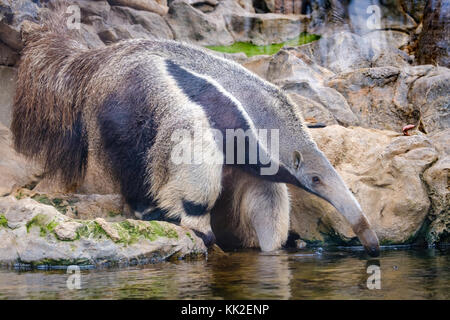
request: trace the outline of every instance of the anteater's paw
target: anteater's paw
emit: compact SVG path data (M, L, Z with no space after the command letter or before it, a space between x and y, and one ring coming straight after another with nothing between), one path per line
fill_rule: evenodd
M216 242L216 238L213 232L211 231L207 231L209 232L205 233L198 231L194 230L195 234L202 239L206 247L208 248L212 247L215 243Z

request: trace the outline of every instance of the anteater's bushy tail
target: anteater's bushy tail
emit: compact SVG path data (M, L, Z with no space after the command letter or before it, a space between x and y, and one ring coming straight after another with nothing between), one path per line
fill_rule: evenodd
M88 147L85 129L82 119L82 96L81 91L83 87L83 65L77 62L77 57L86 50L75 30L69 30L66 24L65 6L60 3L57 7L45 14L40 25L29 24L27 30L23 30L25 45L18 71L17 87L13 109L12 130L16 150L30 158L42 161L48 176L61 178L64 183L73 184L83 178L87 162L87 153Z

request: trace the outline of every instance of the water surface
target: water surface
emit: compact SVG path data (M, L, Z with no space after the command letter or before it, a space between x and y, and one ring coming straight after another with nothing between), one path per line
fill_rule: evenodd
M68 275L65 270L47 271L22 271L11 269L0 269L0 299L450 299L450 247L438 249L405 249L391 248L383 250L380 258L371 259L361 250L344 249L334 250L320 248L293 252L283 251L267 254L256 251L239 251L231 253L226 257L211 257L207 260L167 262L153 265L114 269L81 270L81 290L68 290L67 285ZM369 265L380 265L381 279L381 289L368 290L366 281L371 275L366 272Z

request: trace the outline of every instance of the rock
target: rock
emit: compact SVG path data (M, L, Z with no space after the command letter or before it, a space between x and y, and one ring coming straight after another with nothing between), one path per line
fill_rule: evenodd
M345 126L358 125L359 121L350 108L347 102L339 92L331 88L325 87L313 82L302 81L297 83L290 83L283 85L283 89L289 92L293 92L313 100L317 102L325 108L332 116L337 123ZM331 122L325 121L326 124Z
M0 42L0 65L7 66L14 66L17 62L19 60L19 56L17 52L13 50L4 44Z
M448 69L444 68L434 68L430 66L418 66L401 68L389 67L366 68L339 74L325 84L340 92L348 102L354 114L358 117L361 126L398 131L406 124L422 124L424 132L429 133L449 127Z
M22 49L23 46L20 34L21 26L24 20L38 21L40 9L37 4L30 0L18 0L12 1L4 0L0 0L0 40L10 48L17 51Z
M67 222L63 222L58 225L54 228L54 231L56 236L59 240L68 241L72 241L76 239L78 230L83 227L83 224L74 221L71 221Z
M346 128L334 125L321 129L311 130L314 140L340 174L357 199L382 243L407 243L413 241L424 223L430 207L430 202L426 187L421 177L425 170L438 159L438 154L428 138L422 135L404 137L393 132L359 128ZM336 243L354 243L354 235L348 224L333 207L324 201L302 190L290 188L292 202L291 227L305 241L330 241Z
M423 173L423 178L427 185L428 191L432 205L432 211L429 217L431 221L431 223L427 231L427 241L429 244L433 244L447 240L448 243L450 232L450 191L449 187L450 175L450 144L447 142L450 141L450 128L442 131L437 132L430 136L430 139L436 149L439 153L439 160Z
M332 77L334 73L318 65L307 56L301 52L297 51L297 48L285 47L273 56L256 56L241 62L241 64L259 75L277 85L292 95L293 98L304 113L305 118L315 118L327 124L358 125L358 120L351 111L349 106L343 96L334 89L328 88L323 85L325 79Z
M40 178L42 171L40 167L30 162L20 155L15 152L12 145L11 134L9 130L0 123L0 178L0 196L7 195L24 186L35 185Z
M17 72L16 69L8 67L0 66L0 87L2 88L0 91L0 124L9 127L11 122L12 112L12 108L14 97L16 85Z
M155 13L161 16L165 15L168 11L168 8L166 4L162 4L157 2L158 1L150 0L110 0L111 4L123 6L139 10L143 10Z
M364 38L368 40L373 47L383 50L383 48L387 48L391 47L400 49L406 46L410 39L410 35L405 32L394 30L375 30L364 35Z
M329 125L337 124L337 122L333 115L326 107L321 104L302 95L294 93L289 93L289 96L292 100L300 109L304 119L308 122L311 123L319 122L324 124Z
M229 30L235 41L244 42L250 42L257 45L265 45L275 43L281 43L294 38L298 37L301 33L306 31L306 26L303 16L290 16L279 14L251 14L247 12L242 13L226 14L224 16L228 30Z
M85 23L87 17L93 16L98 16L103 19L107 19L109 14L110 14L111 8L109 4L106 0L97 0L93 1L89 0L72 0L71 3L80 7L81 13L81 22Z
M233 43L234 39L226 28L224 17L216 12L207 14L200 11L183 1L173 1L170 5L169 13L166 17L166 20L173 30L175 39L181 41L191 42L200 45L229 45Z
M269 65L272 59L272 56L266 55L258 55L248 58L244 57L246 58L244 60L240 62L243 66L256 74L261 77L265 79L267 79L269 75L268 74Z
M126 217L123 211L124 202L121 195L117 194L106 194L102 195L98 194L83 194L61 193L61 190L53 192L44 192L35 189L39 188L37 187L32 190L22 188L13 194L17 199L30 198L41 203L55 207L59 212L70 218L86 220L92 220L96 218L102 218L109 222L112 222L124 220Z
M380 66L384 66L387 60L389 60L389 66L403 67L409 65L405 58L404 53L386 43L380 43L373 37L362 37L356 34L345 31L338 31L330 35L325 35L318 40L301 46L295 50L307 56L317 64L330 70L336 73L347 72L356 69ZM386 56L388 59L378 61L381 56Z
M399 1L375 1L368 0L350 1L330 0L325 3L321 0L312 0L305 3L302 9L302 13L311 12L311 21L309 27L311 32L322 34L339 29L351 30L360 35L364 35L368 32L375 30L399 30L408 32L416 26L416 21L407 14Z
M450 69L444 68L438 68L433 70L425 76L418 78L410 88L408 95L412 104L414 105L417 110L420 110L421 119L425 132L430 133L450 128Z
M416 55L419 64L433 64L448 67L450 67L450 40L449 36L450 32L450 2L443 0L429 0L426 5L423 18L423 28L418 40Z
M302 49L303 45L297 48L289 47L285 47L275 54L271 60L268 69L267 79L272 82L278 85L282 85L286 83L290 83L302 81L316 82L322 84L323 81L335 75L334 73L318 64L307 55L303 53Z
M24 199L18 200L13 197L0 198L0 213L7 223L0 226L0 247L8 248L0 251L0 265L13 265L17 263L26 264L33 266L104 265L121 265L153 263L166 260L173 257L180 258L207 254L202 240L195 235L192 231L169 223L154 221L149 222L133 220L126 220L119 222L109 223L102 219L77 221L65 216L53 207L39 203L31 199Z
M417 22L423 21L422 20L423 14L427 0L400 0L403 10Z
M94 220L112 240L116 242L120 240L120 237L118 231L115 229L103 219L101 218L97 218Z
M118 27L115 27L116 32L127 25L132 25L126 27L129 34L129 38L143 38L166 39L173 39L173 35L171 30L163 18L153 12L141 11L125 7L112 7L112 13L108 21L109 24ZM120 39L126 38L122 36L118 38Z

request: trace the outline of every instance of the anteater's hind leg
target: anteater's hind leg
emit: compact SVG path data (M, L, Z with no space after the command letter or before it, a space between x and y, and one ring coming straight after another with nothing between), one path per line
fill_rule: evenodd
M270 251L278 249L282 246L287 239L289 226L289 195L285 184L269 182L246 173L238 169L232 169L232 172L224 178L224 185L223 198L229 199L229 211L227 215L229 219L232 219L231 226L233 235L239 239L243 247L259 247L264 251ZM216 223L214 228L221 228ZM213 213L216 214L216 207ZM223 213L218 210L218 214Z

